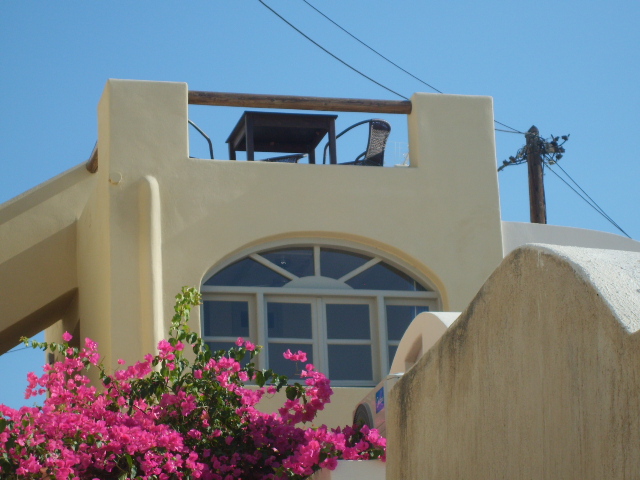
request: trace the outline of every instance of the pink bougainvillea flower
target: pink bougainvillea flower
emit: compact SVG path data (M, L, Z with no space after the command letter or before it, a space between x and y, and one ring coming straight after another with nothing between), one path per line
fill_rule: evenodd
M331 399L332 391L329 380L310 363L300 373L305 385L287 385L287 399L277 413L264 413L257 408L264 394L273 395L287 382L278 376L272 383L258 382L259 376L252 363L240 364L243 354L252 359L261 349L240 337L233 349L222 356L210 352L201 338L192 334L187 325L188 309L199 302L199 293L184 288L176 305L177 319L172 322L169 339L158 342L158 355L146 354L143 361L109 372L101 365L96 343L87 338L82 349L32 342L37 345L67 354L60 361L44 367L44 375L28 374L27 398L46 392L47 396L42 407L26 407L16 410L0 404L3 429L0 433L0 451L4 454L0 477L18 480L125 478L156 479L188 478L210 480L249 478L279 479L307 477L321 468L335 469L338 459L385 459L385 439L373 428L353 426L331 429L324 426L309 428L300 423L312 421ZM99 369L102 384L100 389L93 387L85 372L88 367ZM306 353L287 350L283 356L293 361L307 362ZM186 359L184 338L193 350L192 362ZM248 388L243 383L251 379L259 386ZM66 331L63 338L67 343L72 337Z

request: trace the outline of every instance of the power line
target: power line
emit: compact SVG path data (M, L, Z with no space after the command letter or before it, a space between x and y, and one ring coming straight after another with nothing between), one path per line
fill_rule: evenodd
M559 163L554 164L557 165L560 169L583 194L597 207L599 211L600 211L604 214L610 219L610 217L604 213L604 210L588 195L586 191L580 187L580 186L562 167Z
M394 62L354 35L307 1L307 0L302 1L348 35L395 67L402 71L421 83L432 89L442 95L444 92L434 87L430 84L401 67ZM524 134L524 133L510 126L496 120L494 122L511 130L507 131L499 129L494 130L507 133L515 133Z
M499 131L509 133L516 133L524 135L526 135L526 133L516 129L503 123L498 121L494 119L494 123L496 123L500 125L510 129L512 131L508 131L497 129L494 130Z
M545 166L549 168L550 171L589 205L627 237L633 238L625 232L610 216L606 214L602 208L585 192L571 177L571 176L567 174L565 170L556 163L559 167L575 184L590 200L590 201L586 198L564 179L550 167L552 166L547 163Z
M518 131L514 129L515 130L506 130L502 129L494 128L495 131L507 133L518 134L523 134L523 133ZM510 126L509 128L511 128Z
M443 92L409 72L395 63L385 56L348 31L336 22L330 18L325 14L315 7L306 0L303 0L306 4L329 21L330 22L364 46L397 68L438 93L443 93Z
M393 90L389 88L365 74L338 57L315 41L308 36L283 17L273 9L266 4L263 0L257 0L279 18L296 31L319 48L337 60L350 69L367 79L388 91L406 100L410 100L408 98Z
M32 347L21 347L21 348L10 350L4 353L6 354L18 352Z

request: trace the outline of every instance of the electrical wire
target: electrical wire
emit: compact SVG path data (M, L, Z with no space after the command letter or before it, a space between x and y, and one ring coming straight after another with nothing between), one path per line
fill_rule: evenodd
M302 1L329 21L348 35L386 61L413 78L423 84L435 91L442 94L443 92L416 76L401 67L354 35L352 34L336 22L330 18L325 14L315 7L306 0Z
M21 347L21 348L9 350L10 351L5 352L5 354L13 353L21 351L32 347Z
M506 130L502 129L494 128L495 131L507 133L518 134L523 134L523 133L516 130L515 129L511 130ZM509 128L511 128L510 126Z
M263 0L257 0L279 18L296 31L312 43L353 71L379 86L392 93L406 100L410 99L393 90L363 73L340 58L328 50L312 39L288 21L273 9L266 4Z
M549 168L550 171L589 205L627 237L633 238L625 232L611 217L607 215L597 203L593 201L589 195L576 183L578 187L591 201L588 200L562 177L558 173L553 170L549 164L545 164L545 167ZM562 171L566 173L561 167L560 167ZM571 177L567 173L567 176ZM575 183L573 179L571 180Z
M606 215L601 207L588 195L586 191L580 187L580 186L564 169L559 163L555 163L555 164L571 181L596 207L604 214Z
M354 35L307 1L308 0L303 0L303 2L341 30L361 44L389 63L416 80L440 94L445 93L420 78L409 72L376 50L365 42ZM507 133L515 133L524 134L524 133L510 126L496 120L494 122L511 130L508 131L499 129L494 130Z
M444 94L440 90L404 69L388 58L351 33L314 6L306 0L302 1L338 28L371 51L406 74L440 94ZM631 238L577 183L560 165L556 164L585 196L580 193L552 169L549 163L545 162L550 171L555 175L581 198L593 208L621 232L629 238ZM264 6L304 37L315 45L352 70L381 87L394 94L408 100L408 98L374 80L350 65L320 45L284 18L261 0L257 0ZM528 134L494 119L494 123L510 129L506 130L495 128L494 130L500 132L526 135ZM538 134L537 137L543 140Z
M510 129L512 131L507 131L498 129L494 129L494 130L508 133L516 133L520 134L525 135L526 133L516 129L510 126L498 121L494 119L494 123L496 123L500 125Z
M555 163L560 169L571 181L589 200L591 204L595 206L600 213L617 228L624 234L628 237L631 238L604 210L598 204L571 176L559 163Z

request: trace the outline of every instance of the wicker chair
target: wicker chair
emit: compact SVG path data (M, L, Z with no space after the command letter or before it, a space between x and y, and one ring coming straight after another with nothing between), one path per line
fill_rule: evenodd
M349 162L340 163L340 165L382 166L384 162L384 154L387 140L391 130L391 126L387 121L380 119L371 119L359 122L349 127L337 135L336 139L359 125L369 124L369 136L366 150L353 161ZM324 147L323 160L323 164L326 163L326 156L329 143Z

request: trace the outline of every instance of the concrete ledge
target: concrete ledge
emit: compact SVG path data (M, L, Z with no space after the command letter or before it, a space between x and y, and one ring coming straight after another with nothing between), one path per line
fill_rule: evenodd
M385 480L385 463L379 460L339 460L337 468L332 471L327 469L323 469L311 476L309 480Z

